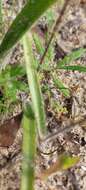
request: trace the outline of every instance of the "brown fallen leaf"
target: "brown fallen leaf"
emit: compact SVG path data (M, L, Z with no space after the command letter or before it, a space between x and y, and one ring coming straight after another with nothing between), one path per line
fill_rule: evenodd
M12 145L16 136L18 129L20 128L22 116L22 111L21 113L16 116L15 116L10 119L6 121L5 122L4 124L0 126L0 147L8 147Z

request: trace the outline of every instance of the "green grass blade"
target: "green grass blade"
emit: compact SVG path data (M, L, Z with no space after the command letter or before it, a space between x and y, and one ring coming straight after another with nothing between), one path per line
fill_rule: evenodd
M57 66L57 67L62 66L69 64L77 59L81 58L86 52L86 49L85 48L81 48L79 49L74 51L68 55L63 58L62 60L58 61Z
M24 190L34 190L35 171L35 165L34 167L35 163L36 149L36 124L34 116L34 114L31 107L30 106L29 104L28 109L28 110L24 111L28 113L24 113L22 124L23 124L23 153L22 170L21 184L21 188L19 189Z
M35 65L34 60L32 49L32 37L30 33L27 34L29 35L26 34L23 39L23 43L24 51L25 58L26 68L28 81L31 95L33 107L36 120L37 124L38 130L40 137L44 137L42 136L44 135L46 131L45 122L45 117L44 108L43 101L42 97L39 83L38 79Z
M41 38L36 34L34 34L33 37L34 42L38 53L42 56L45 50L45 47L44 49L43 44ZM53 57L54 52L52 47L49 47L45 60L45 63L47 59L47 62L51 62L50 61ZM44 64L44 63L43 62L43 64Z
M29 0L21 11L13 22L5 36L0 46L0 57L1 57L10 50L23 35L27 30L31 28L31 27L44 12L53 4L58 0L47 0L47 3L46 0Z
M59 66L58 69L70 71L77 71L82 72L86 72L86 67L85 66L75 65L68 65L70 66L66 65L68 66Z
M40 38L37 34L34 33L33 35L33 39L38 53L41 55L43 55L45 49L44 48Z
M49 63L53 60L54 56L54 51L52 47L49 47L47 54L45 58L45 60L43 64L41 66L38 61L37 67L38 65L38 69L46 71L50 71L50 64ZM42 42L41 38L36 34L35 35L34 33L33 38L35 45L36 49L40 56L42 56L44 52L45 49ZM37 60L36 57L35 55L35 60Z

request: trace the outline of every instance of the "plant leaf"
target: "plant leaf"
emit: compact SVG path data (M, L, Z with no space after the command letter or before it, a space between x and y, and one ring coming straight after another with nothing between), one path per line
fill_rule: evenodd
M66 70L69 71L73 71L86 72L86 67L84 66L76 65L72 65L68 66L69 65L65 66L59 66L58 69Z
M64 96L69 97L70 96L70 92L68 88L65 87L62 81L58 78L53 78L53 81L56 87L62 92Z
M66 155L61 155L60 157L60 161L61 169L65 170L71 168L72 167L79 162L80 158L76 156L77 157L73 157Z
M17 64L18 65L13 65L11 66L9 72L10 72L10 76L11 78L14 77L12 78L16 77L17 79L18 76L21 77L25 75L26 73L24 66L19 65ZM6 70L7 70L7 69L6 68Z
M68 55L63 58L62 60L58 61L57 66L58 67L63 66L69 64L77 59L81 58L86 52L86 49L85 48L81 48L79 49L74 51Z
M41 55L43 55L45 49L44 48L40 38L37 34L34 33L33 35L33 39L38 53Z
M4 56L6 52L7 53L10 50L23 35L26 31L32 27L32 26L43 13L53 4L58 0L47 0L47 3L46 0L29 0L21 11L13 22L5 36L0 46L0 57Z
M22 112L12 118L4 122L0 127L0 146L4 147L8 147L12 145L16 136L17 132L20 127L22 118Z

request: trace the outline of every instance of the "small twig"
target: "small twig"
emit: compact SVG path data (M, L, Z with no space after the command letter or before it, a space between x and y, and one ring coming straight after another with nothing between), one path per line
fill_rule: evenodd
M60 133L64 133L72 130L73 128L74 130L74 126L75 128L77 124L82 125L84 124L82 123L84 123L86 119L86 115L82 115L81 117L76 116L78 117L74 120L71 120L69 125L68 123L65 127L59 127L57 131L49 135L48 135L43 139L39 139L38 148L38 150L41 154L48 155L52 154L58 150L58 148L56 148L56 149L52 151L46 152L43 151L40 146L40 141L42 143L46 141L47 142L49 142L56 138L57 138Z
M50 155L58 151L58 148L57 148L52 151L46 152L42 151L40 147L38 147L38 150L40 154L46 155Z
M44 60L50 45L55 34L55 33L57 30L60 24L65 11L67 7L68 3L70 0L65 0L65 2L60 14L56 21L52 31L51 34L51 35L49 39L48 43L46 47L43 55L40 62L40 66L42 64Z
M77 119L71 121L70 124L66 125L66 126L61 128L60 126L56 132L46 136L43 140L40 141L42 142L47 141L51 141L57 137L58 137L58 136L60 133L64 133L72 130L73 128L74 130L74 126L75 128L77 124L82 125L84 124L82 123L84 123L86 119L86 115L83 115L79 118L78 116Z

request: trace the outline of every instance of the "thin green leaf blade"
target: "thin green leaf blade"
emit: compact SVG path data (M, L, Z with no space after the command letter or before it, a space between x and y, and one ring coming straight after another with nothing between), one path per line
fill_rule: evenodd
M66 56L61 60L57 63L57 67L62 66L69 64L77 59L81 58L86 52L86 48L81 48L72 52L68 55Z
M66 65L68 66L59 66L58 69L70 71L77 71L82 72L86 72L86 67L85 66L75 65L68 65L70 66Z
M39 52L41 56L42 54L43 56L44 50L44 48L40 38L37 34L34 33L33 38L38 54Z
M46 0L38 0L40 1L34 0L29 0L21 11L13 22L5 36L1 44L0 49L0 57L4 56L6 52L7 53L10 50L23 35L26 31L32 27L32 26L43 13L53 4L58 0L47 0L47 2L46 4Z

